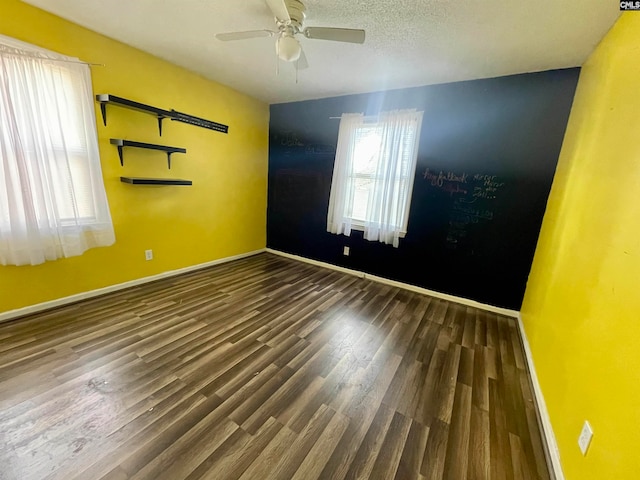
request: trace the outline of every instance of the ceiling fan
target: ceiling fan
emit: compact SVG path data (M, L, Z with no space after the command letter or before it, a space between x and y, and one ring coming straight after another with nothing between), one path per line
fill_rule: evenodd
M231 41L262 37L271 37L277 34L276 47L277 57L286 62L296 63L297 68L302 69L307 68L308 64L301 45L297 39L296 35L302 35L307 38L362 44L365 39L365 30L324 27L305 27L304 22L306 15L306 8L300 0L265 0L274 15L277 31L267 29L215 34L216 39L223 41Z

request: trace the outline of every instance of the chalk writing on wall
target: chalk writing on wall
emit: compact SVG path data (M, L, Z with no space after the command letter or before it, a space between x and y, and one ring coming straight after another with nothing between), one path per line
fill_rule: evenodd
M506 183L497 176L480 173L458 172L441 170L437 172L428 168L423 173L423 179L432 187L447 194L452 201L446 233L446 246L450 249L456 249L469 235L470 226L491 222L495 218L500 194Z
M282 146L287 147L300 147L304 146L304 144L295 132L287 131L280 135L275 136L274 140Z
M336 151L335 146L331 145L307 145L305 148L305 154L310 155L327 155L325 154L335 155Z
M270 137L270 145L280 148L285 155L335 155L337 146L329 144L311 144L302 139L297 132L291 131L285 131L278 134L272 134Z

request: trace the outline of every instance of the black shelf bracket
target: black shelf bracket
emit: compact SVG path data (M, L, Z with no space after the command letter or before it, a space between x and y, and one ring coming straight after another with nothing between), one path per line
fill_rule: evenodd
M103 122L106 127L107 123L107 105L113 105L149 114L157 117L159 133L162 137L162 121L166 118L173 117L172 112L148 105L137 102L113 95L107 94L96 95L96 99L100 104Z
M187 153L185 148L153 144L152 144L121 139L112 139L110 139L110 144L116 145L121 166L124 164L123 153L123 147L132 147L146 149L156 150L165 152L167 154L168 168L171 169L171 155L175 153Z

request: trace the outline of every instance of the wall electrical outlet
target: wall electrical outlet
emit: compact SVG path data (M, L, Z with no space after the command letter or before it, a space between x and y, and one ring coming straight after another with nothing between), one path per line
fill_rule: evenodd
M153 252L150 248L149 250L145 250L145 258L148 262L149 261L153 259Z
M585 421L581 432L578 441L579 446L583 456L586 455L588 449L593 435L593 431L588 421Z
M349 256L350 252L350 247L348 246L344 246L343 253L343 255L348 256Z

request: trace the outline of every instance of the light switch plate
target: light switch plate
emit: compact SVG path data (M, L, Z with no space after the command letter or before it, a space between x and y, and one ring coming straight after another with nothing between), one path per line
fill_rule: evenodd
M585 421L581 432L578 441L579 446L583 456L586 455L588 449L593 435L593 431L588 421Z

